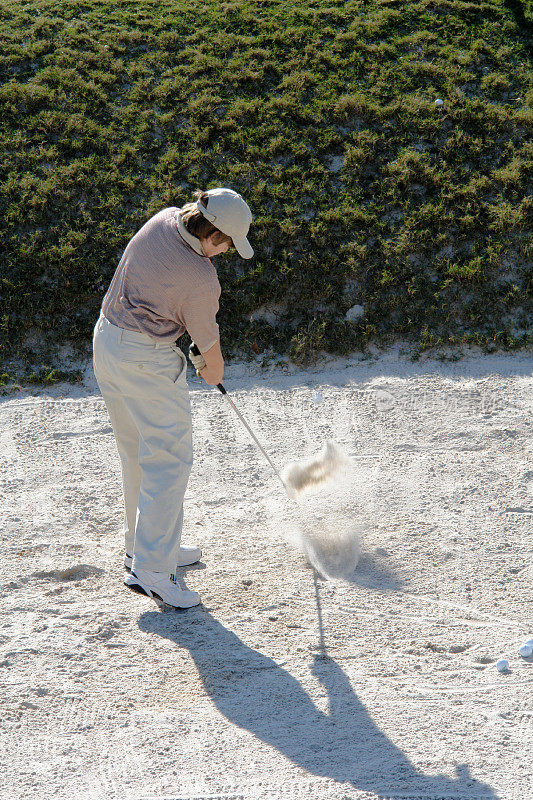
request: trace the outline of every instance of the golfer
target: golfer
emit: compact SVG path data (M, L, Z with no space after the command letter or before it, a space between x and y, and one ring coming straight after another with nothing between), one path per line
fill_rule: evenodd
M195 563L202 555L198 548L180 546L183 518L183 502L193 459L190 403L186 375L186 357L174 342L187 331L202 354L190 359L208 385L222 383L224 366L216 317L221 289L211 258L234 248L246 260L254 253L246 237L253 215L241 196L227 187L196 193L197 201L186 204L183 208L167 207L147 221L128 243L103 301L101 314L94 331L94 371L111 420L122 467L124 505L125 567L130 574L123 583L131 589L177 608L188 608L201 602L197 592L180 589L175 579L176 567Z

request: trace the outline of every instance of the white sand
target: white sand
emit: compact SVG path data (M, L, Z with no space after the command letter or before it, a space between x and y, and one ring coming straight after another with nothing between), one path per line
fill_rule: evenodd
M219 394L191 378L196 458L187 498L184 543L203 546L204 564L184 571L188 586L201 592L203 608L170 614L123 588L119 463L105 408L89 372L85 386L16 394L0 400L1 641L0 668L2 704L0 794L1 798L127 799L156 798L322 798L326 800L394 798L526 800L533 795L531 779L533 658L519 658L518 647L531 636L533 472L531 462L532 360L524 356L472 356L456 364L408 363L391 354L374 363L346 360L309 372L253 374L252 367L231 366L224 383L278 465L311 455L331 437L352 457L359 479L342 512L366 527L352 582L319 580L318 609L312 571L300 551L286 542L299 529L279 482ZM508 658L511 672L501 675L494 666L499 658ZM315 389L323 395L323 403L312 401Z

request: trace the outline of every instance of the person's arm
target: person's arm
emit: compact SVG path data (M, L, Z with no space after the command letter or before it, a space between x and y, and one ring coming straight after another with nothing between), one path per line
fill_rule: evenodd
M210 349L205 352L201 352L206 364L205 368L201 370L200 375L209 385L215 385L222 383L224 370L224 362L220 347L220 341L218 341Z
M219 308L218 301L218 292L214 290L204 291L197 287L195 292L182 300L179 317L184 323L188 332L201 354L198 358L200 363L196 363L194 358L190 358L196 369L209 385L216 385L222 382L224 369L224 362L220 347L220 335L216 317Z

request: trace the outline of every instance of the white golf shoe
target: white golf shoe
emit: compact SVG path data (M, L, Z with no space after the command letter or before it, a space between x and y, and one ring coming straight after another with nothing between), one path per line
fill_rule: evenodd
M197 563L200 559L202 555L202 551L197 547L180 546L180 548L177 565L179 567L188 566ZM127 572L131 572L133 556L127 553L126 553L124 561L124 567Z
M124 585L136 593L143 594L155 600L158 605L163 603L174 608L186 609L197 605L201 602L199 594L193 591L180 589L173 574L152 571L136 568L124 581Z

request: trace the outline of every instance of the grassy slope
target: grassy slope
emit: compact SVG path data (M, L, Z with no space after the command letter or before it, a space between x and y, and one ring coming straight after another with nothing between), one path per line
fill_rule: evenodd
M256 215L252 238L257 254L251 265L235 258L219 262L224 304L219 317L226 351L274 348L303 360L322 349L341 353L399 337L412 341L415 351L443 343L475 342L488 348L526 343L527 288L531 286L531 188L533 100L531 81L531 3L516 0L400 2L393 0L263 2L256 0L32 1L4 0L0 14L0 148L3 152L0 186L2 269L0 281L0 356L4 361L16 354L46 377L55 344L87 344L102 297L125 244L147 217L163 206L185 203L195 188L224 184L244 193ZM249 321L254 308L278 304L277 322ZM363 304L366 314L354 323L343 319L352 304Z

